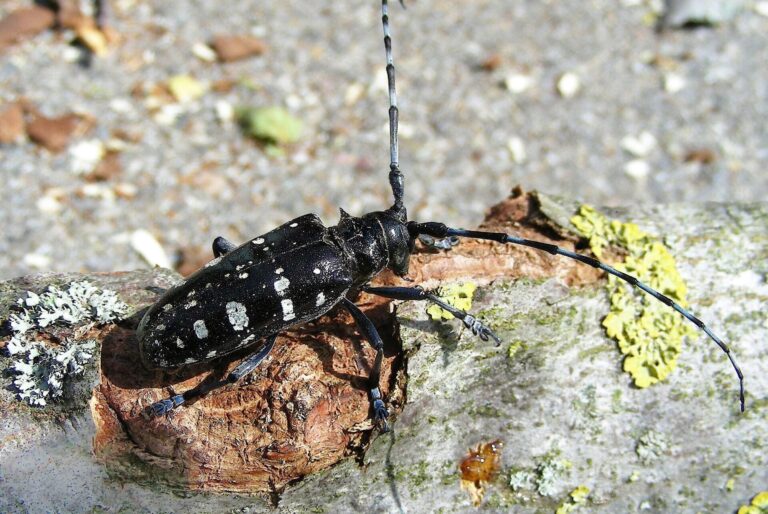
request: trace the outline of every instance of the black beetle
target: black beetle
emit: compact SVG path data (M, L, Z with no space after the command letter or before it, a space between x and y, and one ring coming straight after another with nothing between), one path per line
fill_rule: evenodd
M484 341L492 338L499 344L499 338L476 318L447 304L419 287L369 287L368 282L387 267L400 277L406 276L417 237L440 248L450 248L460 236L526 246L570 258L600 269L636 286L679 312L705 332L727 355L739 378L741 410L744 406L743 376L728 348L705 324L672 300L633 277L591 258L545 243L505 234L449 228L441 223L408 221L404 201L404 179L398 163L398 115L387 0L382 0L382 17L389 89L390 163L389 181L394 197L393 206L355 218L342 210L338 225L326 228L315 214L306 214L240 246L235 245L220 237L213 242L214 259L180 285L168 290L145 314L138 327L142 360L149 369L168 369L212 360L267 338L258 351L243 361L225 380L191 390L153 404L144 411L148 415L161 415L192 398L238 380L254 369L273 347L277 335L288 327L316 319L340 303L350 312L365 337L378 350L369 381L369 391L375 418L386 431L388 414L378 384L383 352L383 343L373 324L347 297L362 291L392 299L432 301L452 313Z

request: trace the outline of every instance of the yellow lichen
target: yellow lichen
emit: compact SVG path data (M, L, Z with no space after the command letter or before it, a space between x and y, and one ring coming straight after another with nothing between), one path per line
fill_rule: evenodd
M750 505L744 505L739 508L738 514L768 514L768 491L763 491L754 496Z
M474 293L477 288L476 284L469 282L460 282L439 288L438 296L447 303L452 306L465 311L470 310ZM430 317L435 320L449 320L454 318L454 316L437 305L432 305L426 310Z
M620 350L625 357L622 368L632 376L636 387L644 388L663 380L676 366L684 336L695 334L695 329L676 312L649 295L610 274L608 285L611 307L603 322L607 335L617 341ZM599 212L590 206L583 205L571 221L580 233L589 239L590 248L598 258L603 259L605 250L610 247L623 249L627 254L622 262L608 262L617 269L634 276L652 288L657 290L682 306L686 305L686 286L676 268L675 260L663 244L641 230L635 224L608 220Z
M568 514L574 511L581 506L585 505L590 491L588 487L582 485L574 489L570 494L570 498L561 504L556 510L556 514Z

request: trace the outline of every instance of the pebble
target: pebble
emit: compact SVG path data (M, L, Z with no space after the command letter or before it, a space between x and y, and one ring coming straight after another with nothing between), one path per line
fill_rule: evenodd
M525 162L527 156L525 146L523 140L519 137L514 136L509 139L507 143L507 148L509 151L511 159L514 163L519 164Z
M81 175L91 173L104 156L106 151L104 144L99 139L93 139L80 142L74 145L69 149L69 153L71 160L71 171L76 174Z
M571 98L577 94L581 88L581 82L579 76L572 72L565 72L558 80L557 85L557 89L560 95L564 98Z
M686 85L686 81L684 77L676 73L667 73L664 77L663 81L664 89L669 93L674 94L684 89Z
M646 157L657 147L657 141L654 135L647 131L643 131L638 136L628 135L621 139L621 147L627 152L635 157Z
M629 176L637 180L642 180L646 178L649 174L651 170L649 163L641 159L637 159L627 162L624 167L624 172Z
M3 106L0 110L0 144L6 144L18 142L23 139L25 132L25 124L22 107L17 101Z
M515 94L519 94L524 92L532 87L534 82L532 77L530 76L518 73L510 73L504 80L504 85L507 90Z
M199 59L205 62L211 63L217 61L217 55L215 51L209 46L203 43L195 43L192 48L192 53Z

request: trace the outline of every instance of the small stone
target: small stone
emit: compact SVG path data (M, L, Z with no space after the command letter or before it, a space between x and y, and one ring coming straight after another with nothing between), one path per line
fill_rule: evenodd
M569 72L565 72L558 80L557 85L557 89L560 95L564 98L571 98L577 94L581 88L580 78L575 73Z
M525 161L527 156L524 143L522 139L518 137L513 137L508 140L507 145L511 157L513 162L517 164L521 164Z
M55 214L59 212L64 208L61 200L65 199L66 193L62 188L50 188L45 190L42 196L37 200L36 205L39 211L45 214Z
M120 198L129 200L134 198L138 192L138 188L134 184L126 183L118 183L114 185L113 190L116 196Z
M714 162L717 160L717 156L715 152L708 148L699 148L688 151L683 160L688 163L694 162L706 165Z
M235 112L234 107L228 102L224 100L220 100L216 102L215 107L216 114L219 121L223 123L227 123L231 122L234 118Z
M205 62L215 62L217 58L216 52L209 46L203 43L195 43L192 48L192 53L199 59Z
M37 6L18 9L7 15L4 19L0 20L0 51L23 39L30 38L45 30L54 26L55 22L55 16L53 11L47 8Z
M636 136L629 135L624 137L621 141L621 147L630 154L635 157L647 157L657 145L657 140L649 131L644 131Z
M28 254L23 257L23 261L25 265L31 268L42 269L49 269L51 262L51 258L47 256L39 254L31 253L33 254Z
M8 144L17 142L23 138L25 133L25 124L23 108L17 101L6 105L0 108L0 144Z
M72 146L69 151L72 161L72 171L79 175L90 174L105 155L105 149L104 145L100 140L94 139L80 142Z
M481 69L487 72L492 72L499 68L502 63L502 59L501 55L497 54L492 54L482 61L480 65Z
M88 23L84 23L77 27L76 32L78 40L84 44L91 51L98 56L102 56L106 54L108 49L109 40L106 34L96 26L94 22L89 17Z
M123 114L131 113L134 109L132 103L128 99L122 98L115 98L110 101L109 105L111 109L115 112Z
M88 172L85 178L89 181L104 181L111 180L119 176L122 171L122 167L119 157L119 152L111 151L106 151L106 152L101 159L89 173Z
M674 94L684 89L686 85L686 81L684 77L678 74L674 73L669 73L664 76L663 82L665 91L669 93Z
M646 179L649 174L651 170L649 163L641 159L637 159L629 162L625 164L624 169L625 173L631 177L637 180L641 180Z
M257 55L263 54L267 48L265 43L261 40L255 37L248 35L220 35L213 38L210 46L216 53L221 61L225 62L229 62L238 60Z
M357 82L348 85L345 93L344 102L346 106L351 106L358 102L361 99L365 92L365 89L363 85Z
M511 73L504 80L504 85L506 89L515 94L520 94L531 88L533 84L533 78L527 75L516 73Z
M132 233L130 239L130 243L133 249L151 266L157 266L170 269L172 267L170 260L162 247L155 237L149 231L140 228Z

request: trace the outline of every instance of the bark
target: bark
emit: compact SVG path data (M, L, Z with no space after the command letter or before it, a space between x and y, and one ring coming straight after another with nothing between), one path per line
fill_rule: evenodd
M143 406L176 391L181 392L230 369L237 361L194 367L174 374L145 372L139 362L131 322L92 328L86 335L102 342L98 364L65 402L35 409L16 400L7 374L2 377L0 439L0 511L106 510L292 512L471 512L471 495L460 487L459 464L468 451L498 438L504 442L500 472L486 485L480 509L491 512L553 512L578 485L590 488L585 512L730 512L768 485L768 369L766 337L768 205L670 206L608 211L608 216L638 223L643 230L659 236L675 256L688 285L690 308L730 344L747 378L747 412L739 414L736 379L723 353L704 336L687 342L677 368L665 382L638 390L621 368L622 357L599 323L608 311L604 278L592 268L529 249L467 241L450 252L421 251L412 261L412 278L427 287L463 279L479 283L472 308L503 338L499 349L470 335L456 322L431 321L420 303L394 305L363 295L357 301L374 319L387 343L384 395L392 409L394 433L372 434L364 379L374 356L347 316L340 311L281 336L271 357L242 385L213 393L163 419L147 421L139 413ZM568 224L577 204L542 196L520 194L492 208L483 228L506 231L582 250L583 243ZM180 278L166 270L85 276L99 287L113 289L136 313L158 295L149 288L165 288ZM84 278L79 274L41 274L0 284L0 320L23 293ZM11 360L3 354L0 365L7 368ZM387 274L380 283L396 283Z

